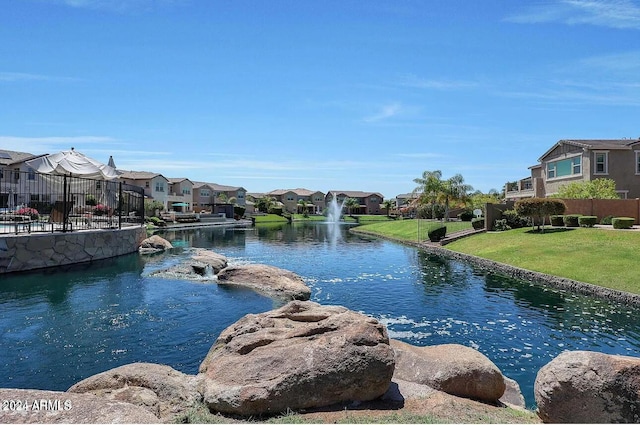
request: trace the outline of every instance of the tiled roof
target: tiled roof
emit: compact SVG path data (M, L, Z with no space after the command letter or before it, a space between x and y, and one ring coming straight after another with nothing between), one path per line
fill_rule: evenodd
M23 162L25 161L43 156L47 155L45 154L39 155L35 155L30 153L13 151L5 150L0 150L0 165L10 165Z
M297 188L295 189L278 189L267 193L267 195L272 195L276 196L278 195L282 195L289 192L292 192L300 196L309 196L319 192L323 193L319 191L314 191L302 188Z
M136 180L153 179L154 177L161 176L169 181L169 179L167 179L159 173L143 171L125 171L119 170L120 177L127 179Z
M344 191L332 190L327 193L329 194L335 194L336 196L341 195L352 198L364 198L373 195L375 195L381 198L384 198L383 195L377 192L373 192L353 191Z
M542 161L546 157L557 147L561 145L566 144L589 149L626 150L631 149L631 146L637 143L640 143L640 139L562 139L555 144L540 157L538 161Z

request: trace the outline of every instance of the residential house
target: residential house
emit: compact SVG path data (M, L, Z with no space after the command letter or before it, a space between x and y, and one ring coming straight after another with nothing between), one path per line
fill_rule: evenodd
M346 198L354 198L359 202L359 207L355 210L350 211L353 214L387 214L382 205L384 199L383 195L377 192L347 191L339 191L333 190L328 192L325 199L326 204L328 204L335 198L338 203L342 203Z
M14 208L20 205L28 205L35 202L52 202L52 199L45 199L48 195L39 193L38 179L34 169L25 164L26 161L38 158L47 154L35 155L30 153L4 150L0 150L0 208Z
M301 212L299 201L306 201L308 204L308 213L317 214L322 214L325 208L325 194L320 191L316 191L300 188L294 189L280 189L269 192L266 195L274 198L283 204L284 210L291 213Z
M167 206L176 211L183 212L192 211L193 197L192 190L194 183L187 178L169 178L169 193L167 197Z
M172 209L169 205L170 183L169 179L158 173L142 171L125 171L119 170L120 176L120 180L124 183L140 187L144 189L145 197L149 198L162 204L166 210Z
M539 163L531 167L531 176L514 183L508 183L505 188L505 199L510 200L516 200L525 197L545 197L557 193L562 186L574 182L581 182L594 180L598 178L607 178L616 181L616 190L622 199L635 198L640 198L640 139L594 139L592 140L560 140L538 159Z
M222 203L227 202L232 198L236 199L234 203L240 206L244 206L246 202L246 189L242 187L234 186L222 185L214 183L208 184L211 186L214 192L215 200L216 203Z

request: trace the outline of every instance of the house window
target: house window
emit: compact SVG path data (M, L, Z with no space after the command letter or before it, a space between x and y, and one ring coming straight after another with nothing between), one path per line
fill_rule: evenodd
M101 190L101 188L102 182L100 181L96 181L96 190Z
M149 181L146 181L145 184L145 188L149 188L150 186L150 185Z
M594 152L594 174L608 174L608 152Z
M547 178L550 179L558 177L563 177L581 174L581 156L577 156L572 158L556 161L550 162L547 165Z
M163 183L159 182L157 182L155 187L155 191L158 192L164 192L164 187Z
M636 169L635 174L640 174L640 151L635 151L635 162L636 166L635 167Z
M4 176L4 172L2 168L0 168L0 178L1 180Z
M550 179L555 177L556 175L556 163L554 162L550 162L552 163L548 163L547 168L547 178Z
M202 197L208 197L210 196L210 192L207 190L201 190L200 195Z
M182 193L186 195L191 194L191 190L188 188L183 188L182 191Z
M14 171L14 180L17 181L19 180L20 176L20 170L19 168L15 168Z
M34 181L35 179L35 170L33 168L29 168L28 171L28 180Z

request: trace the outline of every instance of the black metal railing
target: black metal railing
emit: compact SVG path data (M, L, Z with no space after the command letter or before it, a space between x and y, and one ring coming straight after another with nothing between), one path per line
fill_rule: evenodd
M144 188L125 184L117 180L103 180L83 178L65 175L54 175L8 170L4 169L0 174L0 233L64 232L87 229L113 229L128 225L144 225Z

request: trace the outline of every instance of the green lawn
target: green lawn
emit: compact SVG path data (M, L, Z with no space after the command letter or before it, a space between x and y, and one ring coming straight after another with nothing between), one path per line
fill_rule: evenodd
M429 239L427 235L430 228L444 224L438 221L426 220L404 219L406 220L387 220L358 226L357 231L369 232L385 236L408 241L417 241L418 237L418 231L420 234L420 241ZM444 223L447 227L447 235L454 232L471 228L471 222L457 221Z
M266 215L259 215L255 216L255 224L268 223L281 222L286 223L288 220L284 217L274 214L268 214Z
M636 294L640 294L640 264L639 260L640 232L625 230L612 230L592 228L549 229L544 233L532 232L528 228L499 232L490 232L462 239L447 245L446 248L458 252L470 254L526 269L589 283Z

